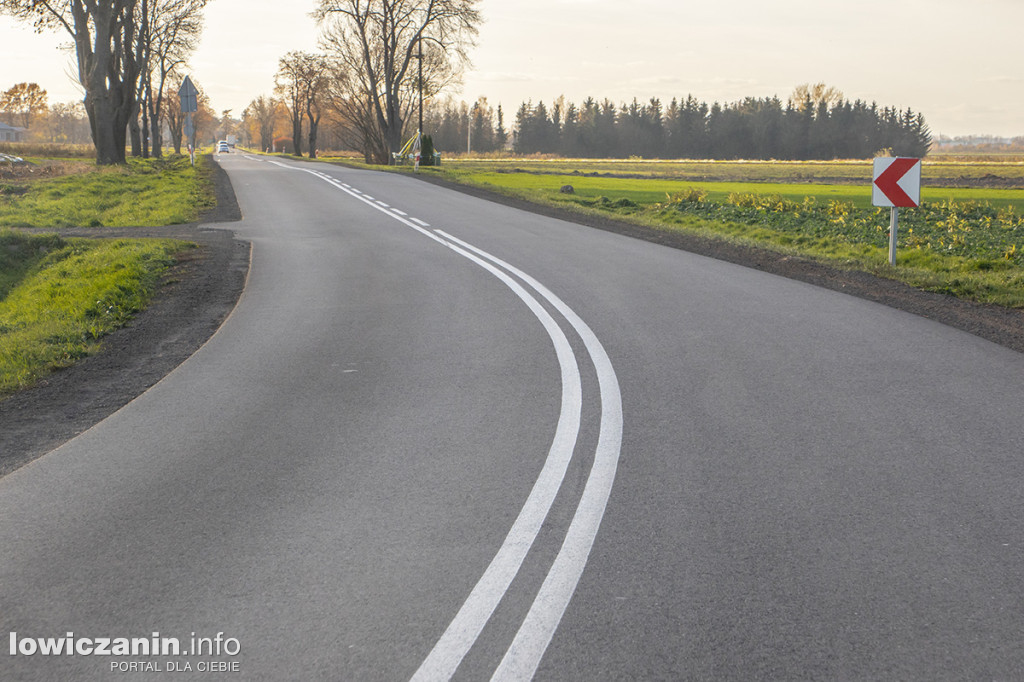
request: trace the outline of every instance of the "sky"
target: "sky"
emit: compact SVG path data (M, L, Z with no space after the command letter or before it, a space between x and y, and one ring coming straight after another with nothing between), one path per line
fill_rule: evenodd
M479 0L478 7L484 19L461 92L452 93L456 99L471 102L484 95L492 106L502 104L509 121L524 100L551 102L559 96L578 103L590 96L619 103L658 97L663 103L692 94L700 101L727 103L747 97L780 97L784 102L798 84L824 82L841 90L846 97L921 112L934 133L951 136L985 134L1009 137L1024 135L1024 0L571 0ZM202 43L191 61L190 75L208 93L217 112L230 109L237 118L254 97L272 92L278 59L290 50L316 51L318 28L309 14L317 0L210 0ZM70 53L58 47L71 41L59 34L35 35L30 27L0 15L0 91L20 82L36 82L49 92L51 102L81 99Z

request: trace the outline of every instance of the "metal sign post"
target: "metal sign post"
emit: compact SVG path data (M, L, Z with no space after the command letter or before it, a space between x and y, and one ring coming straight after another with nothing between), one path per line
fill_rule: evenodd
M895 266L896 258L898 219L898 207L917 207L920 203L921 167L921 158L884 157L874 159L873 187L872 198L874 207L891 207L890 228L889 263Z
M184 133L187 141L187 145L192 163L194 165L195 132L193 117L193 113L187 113L184 128Z
M890 265L895 265L896 260L898 221L899 207L895 206L891 206L890 225L890 232L889 255L888 259Z

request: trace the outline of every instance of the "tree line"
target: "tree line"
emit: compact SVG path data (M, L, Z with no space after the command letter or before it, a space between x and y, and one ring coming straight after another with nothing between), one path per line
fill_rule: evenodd
M290 52L280 59L273 95L256 97L243 113L239 132L264 148L276 146L281 118L288 120L292 152L314 154L323 143L322 128L328 130L331 146L359 150L368 162L387 163L416 130L432 135L437 149L487 151L505 149L510 138L517 153L551 153L586 157L825 158L870 156L884 149L903 155L924 156L932 138L921 114L846 99L823 84L802 87L785 104L777 97L709 105L690 96L663 106L659 99L620 105L591 98L578 105L560 99L551 105L522 103L509 130L501 107L491 108L485 99L461 108L439 97L461 78L481 20L476 0L320 0L314 15L321 30L322 53ZM83 102L98 163L124 163L127 142L137 156L160 155L165 129L179 152L184 121L176 97L181 72L201 33L204 0L0 0L0 12L33 22L37 28L63 31L72 37L85 98ZM219 125L207 98L201 94L195 125L200 132ZM223 133L236 125L226 110L219 122Z
M66 33L73 41L79 81L85 92L83 103L98 164L125 163L128 141L135 156L161 156L164 126L169 126L176 150L180 151L181 118L171 105L181 76L180 72L188 57L197 46L202 27L202 12L209 0L0 0L0 12L32 23L39 30L51 30Z
M0 120L9 125L25 129L28 137L38 142L44 142L68 144L89 144L90 135L87 117L81 102L58 103L49 104L47 91L35 83L19 83L0 93Z
M35 83L19 83L0 93L0 121L25 130L26 141L38 143L73 144L89 145L92 141L89 118L82 101L50 103L47 91ZM163 97L162 112L152 146L145 152L160 157L164 140L169 140L177 154L182 152L184 117L181 113L177 92L182 77L176 74L170 81L170 86ZM224 134L234 131L239 122L231 118L227 111L219 118L213 110L208 97L199 85L198 110L192 117L199 139L210 139L218 132ZM143 156L141 121L137 128L128 127L134 156Z
M785 104L777 97L757 99L749 97L735 103L710 105L691 96L682 100L674 99L665 108L659 99L617 106L608 100L588 99L578 106L560 99L548 108L543 102L522 104L516 114L515 152L523 154L548 153L581 158L606 157L745 159L797 159L869 158L885 150L900 156L924 157L933 139L923 116L908 109L902 110L834 97L816 97L807 91L802 99L790 98Z
M320 28L323 53L289 52L280 59L273 95L263 94L251 101L243 115L243 131L263 149L272 148L280 140L296 155L313 154L324 144L321 133L323 125L329 130L332 143L361 152L369 163L388 163L407 139L421 129L419 118L422 100L430 101L459 80L468 61L467 51L474 43L481 18L476 7L479 0L321 0L314 14ZM282 118L291 128L286 139L279 136Z

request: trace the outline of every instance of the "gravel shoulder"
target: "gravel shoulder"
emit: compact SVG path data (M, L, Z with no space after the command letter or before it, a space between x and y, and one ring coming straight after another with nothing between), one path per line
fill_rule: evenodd
M250 244L236 239L230 229L212 226L242 219L228 175L217 165L215 175L218 207L195 224L158 228L79 228L55 230L63 235L93 237L172 237L195 242L200 248L188 253L167 275L164 286L152 304L127 326L105 338L101 352L54 374L35 387L0 401L0 477L14 471L98 423L152 386L190 356L213 335L233 309L245 285L249 264ZM597 216L579 214L419 174L421 180L517 208L701 254L861 297L947 324L1019 352L1024 352L1024 311L984 305L919 290L869 274L847 271L761 249L743 247L684 234L664 232Z

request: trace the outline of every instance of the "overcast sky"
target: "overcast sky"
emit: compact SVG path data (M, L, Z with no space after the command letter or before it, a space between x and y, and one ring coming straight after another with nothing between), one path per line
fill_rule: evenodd
M848 97L922 112L934 132L952 136L972 134L1024 135L1024 0L627 0L483 0L478 4L485 19L460 98L470 102L483 95L494 105L501 103L509 121L522 101L551 101L561 95L577 103L589 96L621 102L660 97L664 103L691 94L704 101L732 102L747 96L787 98L797 84L825 81ZM316 50L317 29L309 14L317 0L210 0L202 45L192 60L191 73L211 97L215 110L231 109L236 117L255 96L271 93L278 59L289 50ZM70 56L56 47L65 37L39 34L7 17L0 17L0 90L22 81L37 82L49 92L51 101L67 101L82 97L68 74L73 72Z

